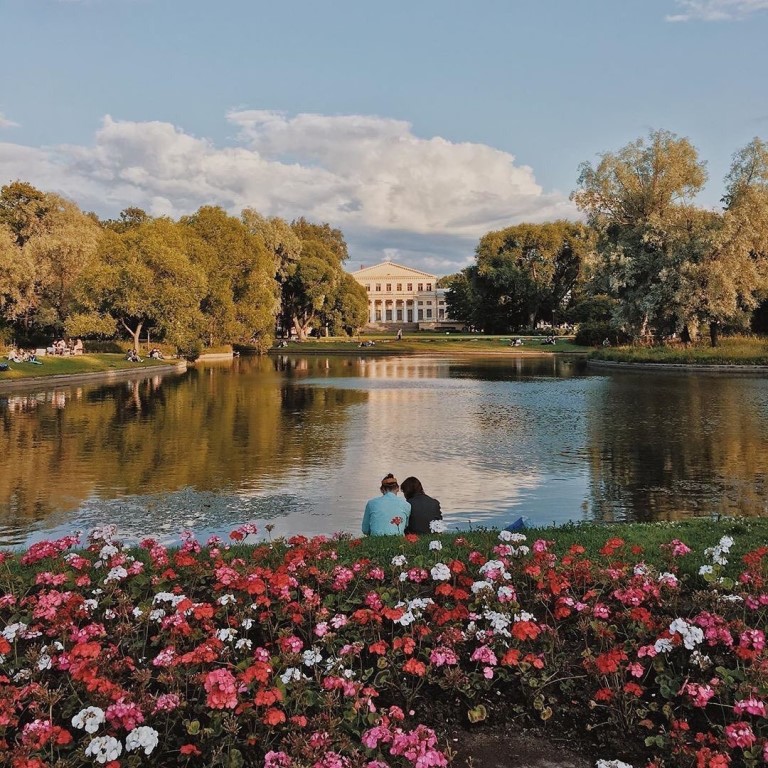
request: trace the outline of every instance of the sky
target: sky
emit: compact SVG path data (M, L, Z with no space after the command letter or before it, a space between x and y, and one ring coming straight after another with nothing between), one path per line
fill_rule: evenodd
M697 201L716 208L733 154L756 136L768 137L768 0L389 0L385 3L357 0L0 0L0 186L18 178L65 196L108 219L129 206L140 206L152 214L178 217L211 203L236 214L248 206L266 215L326 222L343 230L350 249L349 270L388 259L440 275L452 273L472 263L478 239L485 233L518 223L580 217L568 196L577 186L578 166L661 128L690 139L707 165L710 180Z

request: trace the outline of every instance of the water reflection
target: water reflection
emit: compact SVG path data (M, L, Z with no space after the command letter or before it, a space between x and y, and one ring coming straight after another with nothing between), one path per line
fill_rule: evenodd
M765 477L768 470L768 386L760 378L734 378L712 375L634 375L618 372L606 379L606 388L590 409L589 429L592 513L599 519L672 520L691 515L764 514L768 497Z
M182 528L221 533L246 520L273 521L276 534L358 532L362 507L386 472L420 476L428 492L440 498L453 526L503 525L523 513L539 523L581 519L664 519L721 513L763 514L767 498L768 385L763 379L611 373L596 375L577 360L560 357L500 359L421 357L301 357L285 355L192 369L184 375L154 376L108 385L57 387L41 392L0 395L0 544L20 544L48 535L115 521L131 537L153 533L173 539Z

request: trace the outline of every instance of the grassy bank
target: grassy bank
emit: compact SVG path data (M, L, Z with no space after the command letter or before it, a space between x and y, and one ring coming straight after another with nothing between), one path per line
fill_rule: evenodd
M0 371L0 382L59 375L73 375L160 366L172 364L174 360L155 360L145 357L141 363L132 363L126 360L124 355L116 354L87 354L78 356L45 356L40 359L41 365L26 363L16 363L10 362L3 358L1 362L7 362L11 370L6 371Z
M591 348L575 345L571 337L558 337L556 345L544 344L545 336L482 336L474 334L420 334L406 335L398 341L393 334L363 334L352 339L335 337L308 340L304 342L291 341L286 348L273 347L272 352L323 353L338 352L359 354L481 354L520 355L562 353L587 353ZM516 347L510 345L515 338L523 338L523 345ZM373 342L373 346L359 347L363 342Z
M0 554L0 763L27 768L109 766L209 765L224 768L446 768L451 751L443 736L461 729L518 729L537 724L540 730L579 745L593 758L618 759L649 768L753 767L768 757L768 656L765 633L768 616L768 521L759 519L620 526L579 525L514 534L495 531L357 540L344 537L245 542L255 533L251 525L233 531L228 542L186 540L173 550L148 539L138 548L126 549L105 530L94 532L85 549L73 550L74 539L35 543L25 552Z
M721 340L719 346L714 348L702 342L686 346L682 344L660 345L651 347L637 346L626 346L602 348L592 352L589 359L626 363L651 363L693 365L748 365L763 366L768 365L768 339L761 337L726 337Z

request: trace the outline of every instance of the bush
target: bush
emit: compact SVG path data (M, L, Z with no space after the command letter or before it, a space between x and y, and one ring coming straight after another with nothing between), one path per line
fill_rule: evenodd
M628 337L624 333L617 329L611 324L607 322L588 322L580 325L575 336L575 344L583 346L601 346L606 338L612 345L622 344L628 342Z

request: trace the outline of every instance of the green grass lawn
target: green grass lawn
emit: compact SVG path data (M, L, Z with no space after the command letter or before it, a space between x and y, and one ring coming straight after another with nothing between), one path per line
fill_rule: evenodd
M403 339L397 340L393 334L362 334L353 338L330 337L299 342L291 341L287 347L278 350L282 352L343 352L415 354L419 353L440 354L486 354L491 353L517 355L548 353L587 353L591 348L575 345L570 337L558 337L556 345L543 345L544 336L520 336L525 343L521 347L510 347L511 341L519 335L490 336L452 333L448 334L406 334ZM376 346L360 348L359 344L365 341L373 341Z
M602 348L593 352L589 359L619 362L647 363L731 365L768 365L768 339L761 337L731 336L722 338L718 347L714 348L704 342L697 342L686 347L681 344L656 346L652 347L628 346Z
M132 363L126 360L124 355L116 354L87 354L80 356L69 356L65 357L47 356L40 358L41 365L26 363L17 363L9 362L4 356L0 361L9 363L10 371L0 371L0 382L59 375L70 375L147 367L161 366L176 362L175 360L155 360L144 357L142 363Z

